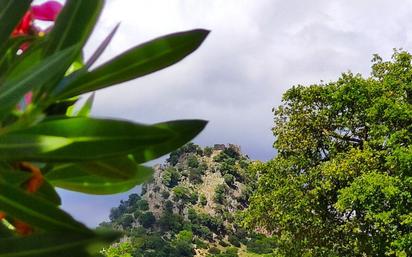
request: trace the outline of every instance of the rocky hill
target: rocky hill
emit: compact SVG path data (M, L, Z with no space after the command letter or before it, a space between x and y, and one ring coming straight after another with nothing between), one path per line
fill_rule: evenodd
M188 144L176 151L171 153L165 164L155 166L153 179L143 186L141 195L132 194L127 201L122 201L119 207L112 209L110 217L111 222L102 225L113 227L125 231L127 236L123 240L122 244L124 255L112 255L105 253L108 256L238 256L238 252L244 250L245 245L251 246L262 238L241 228L238 214L247 207L249 197L255 188L256 176L249 171L248 167L251 162L247 156L241 153L240 147L233 145L215 145L211 147L202 148L194 144ZM112 251L119 251L120 245L112 247Z

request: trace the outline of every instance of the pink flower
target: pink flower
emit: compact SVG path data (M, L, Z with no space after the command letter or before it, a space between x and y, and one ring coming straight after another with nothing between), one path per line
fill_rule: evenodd
M12 37L26 36L32 34L39 36L41 32L43 34L48 31L43 31L35 26L33 23L34 20L51 21L55 21L60 12L62 8L62 4L56 1L49 1L39 5L31 6L30 10L26 12L21 21L12 33ZM32 92L28 92L17 106L18 110L24 110L32 101ZM23 52L31 45L27 42L23 42L20 47L20 51Z
M36 5L32 6L30 10L26 13L19 24L12 33L12 37L23 36L28 35L32 32L37 30L33 25L33 20L51 21L55 21L62 8L62 4L56 1L49 1L40 5Z
M46 21L55 21L62 8L62 4L56 1L49 1L40 5L36 5L31 7L32 15L33 19L41 20Z

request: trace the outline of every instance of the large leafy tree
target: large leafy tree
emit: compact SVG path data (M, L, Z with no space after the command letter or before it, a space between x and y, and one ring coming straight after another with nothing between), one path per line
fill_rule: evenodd
M0 0L0 256L78 256L97 256L101 246L114 240L119 235L115 233L92 231L59 208L60 200L56 187L92 194L112 194L126 191L141 183L152 174L152 170L141 164L176 149L192 139L204 128L207 122L200 120L180 120L147 125L124 120L89 118L93 97L89 98L79 110L74 111L73 105L80 99L79 95L111 86L155 72L178 62L197 49L208 35L208 31L199 29L166 35L135 47L94 68L94 64L105 49L116 32L117 25L88 60L83 60L82 50L96 23L103 7L105 0L66 0L64 7L58 1L48 1L40 5L32 6L31 0ZM35 19L54 22L54 27L47 29L37 28Z
M395 51L390 61L384 61L378 56L374 56L371 76L367 78L349 73L345 73L335 82L306 86L296 85L284 94L283 104L274 110L275 124L273 131L276 138L274 146L279 153L271 162L255 164L254 168L260 175L258 188L252 199L245 221L247 225L263 229L278 236L279 248L275 251L282 256L412 256L412 75L411 54L401 51Z

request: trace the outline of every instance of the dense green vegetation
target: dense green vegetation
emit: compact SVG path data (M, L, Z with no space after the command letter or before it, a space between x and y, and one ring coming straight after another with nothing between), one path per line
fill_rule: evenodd
M366 78L346 72L335 82L308 86L296 86L286 92L283 98L283 104L275 110L275 124L273 131L276 138L274 145L279 154L275 159L267 163L258 163L252 168L260 174L257 191L252 198L245 222L249 227L264 228L278 236L278 248L274 251L277 256L412 256L412 108L412 76L411 55L405 52L395 52L391 61L385 62L378 56L374 57L371 77Z
M126 241L113 246L105 251L106 256L112 257L119 256L194 256L196 251L204 255L226 257L237 256L243 244L252 254L269 253L273 247L272 240L260 234L248 232L239 226L239 212L248 206L248 198L254 189L256 178L247 169L250 162L240 151L236 146L225 146L219 145L214 148L207 148L203 149L196 145L190 143L171 154L165 165L159 168L152 181L144 185L143 195L132 194L127 201L122 201L118 207L111 209L110 222L101 225L119 229L125 232L128 237Z

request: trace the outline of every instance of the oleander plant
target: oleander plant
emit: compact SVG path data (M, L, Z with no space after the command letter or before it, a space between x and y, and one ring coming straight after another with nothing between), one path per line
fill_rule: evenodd
M36 256L71 257L98 256L101 248L117 239L120 235L116 232L90 229L59 208L61 201L56 188L97 195L112 194L130 190L151 176L153 170L141 164L166 154L185 144L202 131L206 124L204 120L177 120L148 125L123 120L94 118L89 116L95 94L79 104L80 95L92 92L146 75L175 64L197 49L207 36L210 31L199 29L166 35L137 46L96 67L95 62L104 51L117 31L118 24L87 60L83 59L83 48L95 26L104 5L105 0L89 0L85 1L67 0L64 5L56 1L48 1L35 5L29 0L0 0L0 257Z

